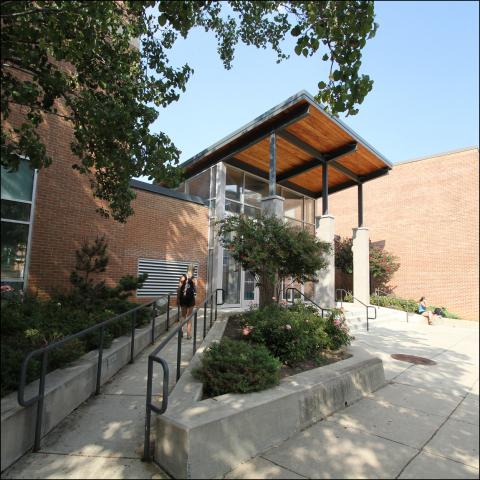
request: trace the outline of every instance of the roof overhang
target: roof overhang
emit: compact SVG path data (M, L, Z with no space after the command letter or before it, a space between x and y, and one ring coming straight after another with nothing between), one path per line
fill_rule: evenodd
M329 164L328 192L333 193L387 174L392 167L391 163L344 123L328 114L313 98L309 93L302 91L278 105L182 164L188 178L219 162L224 162L266 179L269 179L270 135L276 132L276 171L277 183L303 194L315 198L321 197L323 191L322 178L322 166Z

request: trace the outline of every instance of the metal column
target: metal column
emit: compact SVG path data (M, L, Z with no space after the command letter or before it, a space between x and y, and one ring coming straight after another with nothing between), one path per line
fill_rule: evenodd
M323 162L322 169L322 215L328 215L328 164L327 162Z
M272 132L270 139L270 153L269 176L269 195L272 196L276 195L276 133Z

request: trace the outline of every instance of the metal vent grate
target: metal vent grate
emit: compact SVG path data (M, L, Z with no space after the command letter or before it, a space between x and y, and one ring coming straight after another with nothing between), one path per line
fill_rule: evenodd
M175 293L177 289L179 276L187 273L189 267L193 267L193 275L196 279L198 275L198 262L173 261L138 258L138 274L147 273L148 277L142 288L137 290L137 297L154 297L170 293Z

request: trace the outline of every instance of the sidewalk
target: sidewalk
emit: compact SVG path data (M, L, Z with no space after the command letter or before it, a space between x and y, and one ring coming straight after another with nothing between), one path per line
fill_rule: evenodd
M479 371L478 348L478 323L472 327L441 325L431 326L393 322L372 327L370 333L355 331L356 343L383 359L387 381L386 386L347 408L316 424L232 471L227 478L478 478L478 426L479 422L478 383ZM3 478L169 478L155 466L141 462L145 408L146 362L149 349L105 385L100 396L91 399L76 410L44 439L40 453L26 455L4 473ZM391 353L411 354L433 359L437 366L414 365L392 359ZM175 339L168 345L166 354L171 368L171 378L175 377ZM184 340L183 366L191 354L191 341ZM156 380L154 394L160 394L161 382Z
M356 343L383 359L388 384L362 400L303 431L285 442L234 469L226 478L424 478L479 478L479 376L478 325L469 328L444 325L418 325L396 322L388 325L374 326L369 333L355 331ZM390 358L391 353L409 354L433 359L438 365L414 365Z
M137 357L134 364L125 367L102 387L100 395L91 398L74 411L43 439L40 452L27 454L3 473L1 478L35 479L48 478L95 479L108 478L129 479L140 478L155 479L170 478L155 465L142 462L145 414L147 367L148 354L168 335L164 333L156 341L155 345L148 348ZM167 345L162 356L167 359L170 373L170 387L174 386L176 375L177 336L175 336ZM162 368L154 363L153 395L156 401L161 404L162 380ZM193 341L182 339L182 369L187 366L192 355ZM201 312L197 336L197 349L200 344L203 330L203 311ZM179 324L175 322L171 328L175 328Z

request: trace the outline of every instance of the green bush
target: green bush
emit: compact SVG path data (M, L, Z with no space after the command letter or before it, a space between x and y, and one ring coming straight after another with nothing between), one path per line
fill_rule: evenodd
M340 311L334 311L330 317L322 318L318 311L313 307L298 303L286 308L275 305L251 311L243 315L243 320L245 337L251 341L265 345L275 357L279 358L283 363L293 366L303 361L315 358L322 349L336 349L349 343L351 338L348 334L348 328L344 322L338 322L334 323L334 319L338 317Z
M266 347L242 341L223 338L220 343L215 343L206 350L202 358L200 367L192 371L194 377L203 382L205 393L212 396L216 396L228 393L245 393L263 390L278 385L280 377L280 362L272 356Z
M2 365L0 385L1 397L16 389L18 385L21 362L28 352L40 348L132 309L139 304L127 300L127 296L144 281L144 277L123 276L116 287L107 287L103 282L95 283L88 277L90 273L100 273L104 271L108 262L105 239L96 239L93 245L84 244L77 254L77 266L71 277L74 289L67 293L57 293L48 300L41 300L34 296L14 291L1 291L1 357ZM99 347L100 330L70 341L63 346L51 351L48 356L48 371L65 366L85 353ZM131 328L131 317L127 316L108 326L105 330L103 346L107 349L114 338L129 333ZM40 358L36 357L30 361L27 376L28 383L38 377L40 370ZM149 309L139 309L136 315L136 328L140 327L149 322L151 314Z
M404 311L414 313L416 313L418 309L418 302L414 300L410 299L404 299L399 297L387 296L380 296L372 295L370 299L371 304ZM444 307L429 306L427 310L433 311L437 308L441 308L447 318L457 319L461 318L459 316L449 311Z

